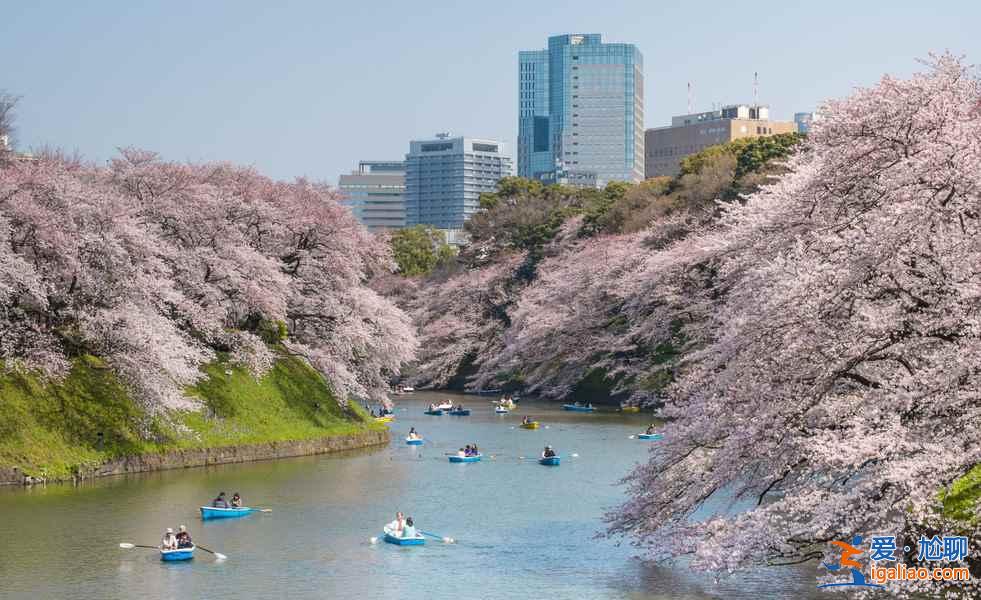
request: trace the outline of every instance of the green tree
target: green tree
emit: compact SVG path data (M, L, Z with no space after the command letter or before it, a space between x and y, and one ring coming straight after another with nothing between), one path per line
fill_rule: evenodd
M445 234L438 229L427 225L416 225L416 226L400 229L393 233L390 240L395 260L402 275L411 277L430 274L437 266L451 262L456 255L455 249L446 242Z

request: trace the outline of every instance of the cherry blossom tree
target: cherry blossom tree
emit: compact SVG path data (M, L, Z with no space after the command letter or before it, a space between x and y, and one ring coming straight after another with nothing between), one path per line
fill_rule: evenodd
M658 264L660 292L671 318L684 319L691 350L666 410L665 439L627 479L632 498L609 516L612 533L629 535L657 556L691 556L694 566L720 570L794 562L825 555L830 540L877 534L915 535L924 528L942 532L952 526L939 515L938 492L981 462L981 400L978 383L981 367L981 152L981 87L974 73L958 59L945 54L929 61L927 71L904 80L888 77L844 100L828 103L804 150L788 161L789 174L726 211L718 226L675 244L650 260ZM943 595L939 587L903 585L894 592ZM721 498L731 501L729 509L714 513L703 509ZM972 597L978 593L972 582L957 596Z
M274 182L250 170L223 164L190 165L161 162L151 153L127 149L104 170L54 156L2 166L0 176L0 356L7 366L40 369L53 377L64 373L74 356L88 352L104 358L150 410L193 407L181 390L201 376L200 366L222 352L261 376L281 350L301 354L324 375L342 400L352 396L384 402L389 380L414 353L415 334L405 314L366 285L374 277L395 269L387 245L373 237L337 202L331 189L301 179L292 183ZM263 339L264 332L277 322L285 323L285 338Z

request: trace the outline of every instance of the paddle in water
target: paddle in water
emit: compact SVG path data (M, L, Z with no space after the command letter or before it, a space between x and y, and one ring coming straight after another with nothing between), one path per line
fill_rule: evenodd
M224 561L228 557L224 554L211 550L200 545L196 545L196 548L200 549L206 552L213 554L218 561Z
M119 543L119 547L125 549L142 548L159 550L160 548L158 546L142 545L135 544L125 542Z
M455 543L455 539L451 537L443 536L433 533L421 530L418 532L435 539L439 539L445 543L450 544Z

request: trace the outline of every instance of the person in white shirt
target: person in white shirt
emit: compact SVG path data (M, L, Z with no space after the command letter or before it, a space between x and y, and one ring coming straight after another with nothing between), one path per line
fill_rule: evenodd
M405 525L405 518L403 513L400 511L396 513L396 517L394 521L388 524L387 528L395 535L401 535Z
M164 550L171 550L176 549L178 543L176 537L172 528L167 528L161 542L161 548Z

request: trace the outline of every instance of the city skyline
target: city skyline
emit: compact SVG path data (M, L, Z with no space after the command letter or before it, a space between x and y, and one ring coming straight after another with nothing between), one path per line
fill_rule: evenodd
M893 3L889 9L830 2L819 7L761 3L750 10L726 7L693 13L680 2L656 7L637 2L607 2L602 13L583 20L587 3L573 3L559 16L546 8L503 2L501 10L474 20L474 8L448 6L424 15L396 3L376 3L370 7L305 5L278 12L264 5L216 4L173 12L169 4L127 7L62 5L57 20L50 19L53 8L17 4L6 9L4 37L0 38L0 88L23 97L18 113L19 148L59 147L98 163L114 156L116 147L134 146L159 152L166 160L227 161L250 165L278 179L304 176L333 183L361 157L402 156L406 140L426 138L441 130L458 136L477 132L516 149L518 130L516 64L519 50L540 47L547 36L580 31L600 32L606 40L635 44L645 57L644 128L668 125L671 116L686 112L688 82L693 83L693 110L708 110L715 104L744 102L752 98L753 72L760 72L760 102L770 105L774 119L792 120L795 113L812 111L825 99L845 96L856 86L872 86L884 71L901 77L918 69L917 59L945 49L977 58L981 45L969 24L981 19L981 8L965 2L942 3L928 12ZM367 39L362 26L370 23L372 36ZM738 50L739 62L727 60Z

